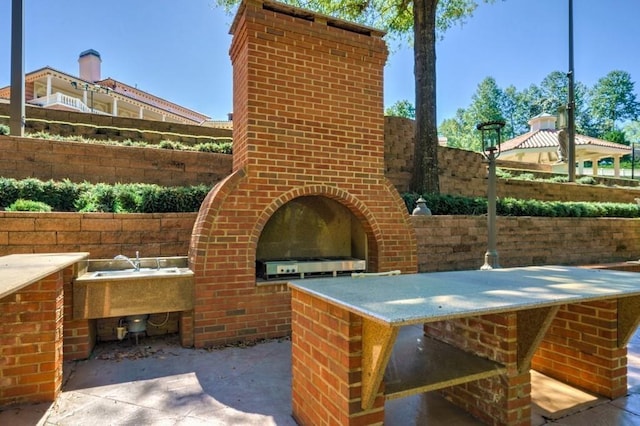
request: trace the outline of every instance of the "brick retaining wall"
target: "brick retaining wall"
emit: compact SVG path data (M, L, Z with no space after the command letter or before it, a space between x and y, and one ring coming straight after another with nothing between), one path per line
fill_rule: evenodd
M146 183L167 186L184 186L200 184L208 184L212 186L230 173L232 159L230 155L211 153L135 147L115 146L74 142L0 136L0 151L11 154L0 159L0 176L18 179L33 177L43 180L53 179L59 181L68 179L73 182L112 183Z
M168 256L186 256L196 213L131 214L93 213L41 213L19 212L0 212L0 255L27 253L78 252L89 252L92 259L111 258L118 254L132 255L139 250L141 257Z
M192 230L197 213L140 214L0 212L0 254L60 252L90 252L90 258L111 258L118 254L133 254L137 249L142 257L187 255ZM501 266L505 267L550 264L579 265L616 262L640 259L640 219L497 217L498 230L497 247ZM417 236L418 271L423 272L476 269L482 265L487 245L486 216L412 216L411 220Z
M232 155L145 148L138 148L0 136L0 150L14 154L0 159L0 176L20 179L30 177L59 180L67 178L75 182L96 182L115 183L140 182L171 186L206 184L213 185L232 173ZM563 201L598 201L634 203L636 198L640 198L640 189L628 187L602 186L499 179L497 191L499 197ZM479 153L451 148L440 147L438 151L441 193L486 198L487 187L486 166ZM412 138L412 121L395 117L385 117L384 133L384 165L385 175L401 193L407 191L411 170L410 164L412 144L407 142L407 138ZM614 181L621 185L624 181L619 179Z

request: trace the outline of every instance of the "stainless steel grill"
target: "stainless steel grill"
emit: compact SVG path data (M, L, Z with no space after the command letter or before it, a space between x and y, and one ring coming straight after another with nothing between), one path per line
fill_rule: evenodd
M311 276L320 276L325 275L336 276L340 274L355 272L362 272L366 270L366 260L340 257L332 258L323 258L278 259L258 261L256 269L258 277L268 280L279 278L296 277L303 278Z

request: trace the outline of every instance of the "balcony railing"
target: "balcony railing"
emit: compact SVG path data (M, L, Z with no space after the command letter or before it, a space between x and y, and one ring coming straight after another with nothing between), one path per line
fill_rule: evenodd
M93 110L85 104L79 99L58 92L47 96L36 98L31 100L30 103L42 106L43 107L50 107L56 105L61 105L81 112L107 115L111 115L109 114L95 109Z

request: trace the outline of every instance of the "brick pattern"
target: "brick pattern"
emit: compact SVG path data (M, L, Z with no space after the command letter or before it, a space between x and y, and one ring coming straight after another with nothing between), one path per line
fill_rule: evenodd
M43 180L60 180L68 179L74 182L135 183L141 182L169 186L183 186L199 184L215 184L228 175L231 169L231 159L229 155L212 153L149 148L114 146L76 142L0 136L0 150L13 153L0 159L0 175L21 179L33 177Z
M424 324L425 335L429 335L467 351L503 364L508 372L503 375L475 381L445 389L442 392L447 398L487 424L517 426L529 426L531 418L531 397L530 374L526 368L524 373L517 372L517 318L515 313L505 313Z
M524 181L499 179L497 189L498 196L503 197L557 201L602 201L634 203L637 196L637 189L615 188L614 185L629 186L638 185L628 179L598 178L607 186L598 186ZM486 163L480 153L440 146L438 150L438 168L441 193L477 197L486 197L487 191L486 172ZM385 166L385 174L401 193L408 191L413 169L414 129L415 124L413 120L396 117L385 117L385 144L384 148ZM537 164L498 160L497 167L507 169L516 169L532 173L537 177L551 177L549 171Z
M274 212L285 203L302 196L326 197L337 201L349 209L367 234L369 271L400 269L405 273L416 272L415 235L409 223L409 216L392 184L384 176L384 150L382 76L387 51L380 34L364 34L343 28L340 23L327 24L327 18L303 13L267 2L248 1L243 4L232 28L233 39L230 51L234 70L234 173L214 188L203 204L195 224L189 255L190 265L196 274L195 344L201 346L270 336L279 328L289 330L289 292L276 286L255 287L255 253L261 231ZM271 323L264 324L265 308L274 303L279 317Z
M636 219L558 218L516 217L497 217L497 249L500 265L504 267L527 266L550 264L577 265L617 262L640 258L640 229ZM417 235L419 272L477 269L482 265L487 246L487 218L482 216L431 216L427 217L411 217Z
M0 212L0 255L27 253L73 252L90 252L90 258L112 258L118 254L133 255L137 249L141 256L183 256L187 253L196 213L137 214L83 213L40 213L18 212Z
M215 184L246 163L247 145L241 141L246 140L247 128L234 130L234 156L221 154L201 155L191 152L160 151L152 148L136 148L105 146L96 148L77 143L45 140L37 140L0 136L0 146L4 151L14 153L15 157L0 159L0 175L18 178L35 177L43 180L68 178L78 182L144 182L171 186L180 185ZM614 187L610 185L630 185L630 180L619 181L607 177L606 187L511 180L498 180L498 195L526 199L580 201L604 201L634 203L637 196L637 189ZM438 151L440 181L442 193L486 197L486 167L480 154L462 150L440 147ZM384 175L401 192L407 192L412 168L413 130L413 121L397 117L384 117ZM246 114L246 104L242 104L234 114L239 118ZM499 167L522 168L513 162L500 162ZM248 84L239 82L238 92ZM544 173L530 170L544 178ZM536 165L527 164L528 168Z
M73 280L78 275L77 264L66 268L63 272L64 306L64 320L63 347L64 361L68 361L88 358L96 342L96 321L87 319L75 320L73 317Z
M627 394L627 351L625 347L619 347L617 343L617 302L613 300L568 305L562 306L552 323L551 326L532 361L533 368L549 376L608 398L614 399Z
M132 215L61 213L0 212L0 254L63 252L90 252L90 258L111 258L118 254L132 254L138 249L143 256L184 256L187 252L197 213ZM640 258L640 223L634 219L499 217L497 247L501 266L505 267L550 264L580 265L619 262ZM411 216L410 220L416 233L417 258L419 272L476 269L482 265L486 246L486 217L458 216L442 216L420 217ZM622 265L628 270L632 265Z
M372 408L368 410L361 409L361 378L362 324L358 317L340 308L294 289L292 295L293 326L292 339L292 394L293 416L299 424L312 426L340 425L347 426L382 424L384 420L384 399L381 389Z
M63 317L63 273L62 271L50 275L12 294L0 299L0 406L14 404L53 401L61 390L62 383Z

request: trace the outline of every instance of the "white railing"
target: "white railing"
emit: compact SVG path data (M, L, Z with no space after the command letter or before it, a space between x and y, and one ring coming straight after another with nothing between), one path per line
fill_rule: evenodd
M110 115L110 114L97 110L93 110L81 101L80 99L63 94L58 92L51 95L33 99L29 102L44 107L49 107L55 105L62 105L82 112L106 115Z

